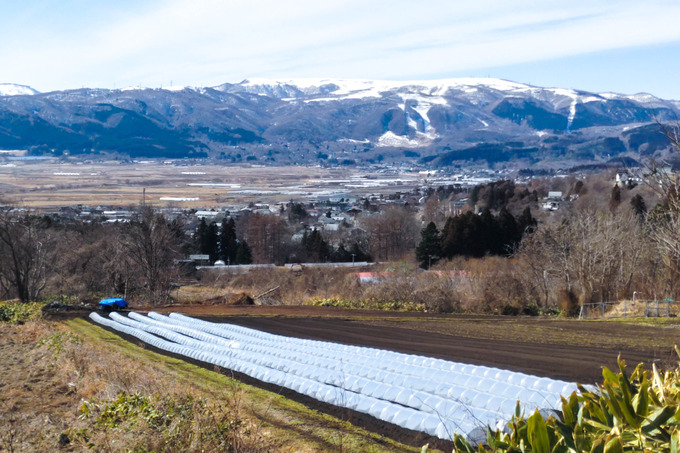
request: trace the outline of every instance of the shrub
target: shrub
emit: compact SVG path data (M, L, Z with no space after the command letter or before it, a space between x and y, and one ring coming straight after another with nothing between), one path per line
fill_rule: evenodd
M522 312L524 315L533 316L539 316L541 313L541 308L534 304L527 304L522 308Z
M18 324L33 320L39 319L41 316L41 309L44 304L38 303L22 303L7 301L9 302L0 302L0 323Z
M520 313L520 308L510 304L507 304L503 306L501 310L501 314L505 316L518 316Z
M370 309L375 310L421 312L426 310L424 304L417 304L409 301L391 300L385 300L372 298L359 300L360 299L350 299L335 297L327 298L312 298L307 301L307 305L326 307L346 308L353 309Z
M559 304L562 312L567 316L573 316L577 315L580 307L579 307L577 298L573 291L567 290L561 290L559 293Z
M561 311L558 307L554 306L550 306L543 308L542 312L544 315L551 316L557 316L561 315Z
M618 358L619 372L615 373L607 368L603 368L603 382L594 390L579 386L579 395L575 391L567 398L562 397L562 412L551 415L546 419L537 411L527 418L520 413L519 404L506 432L499 430L487 433L487 450L480 445L476 448L458 434L454 439L454 453L468 453L489 451L499 453L522 452L530 453L611 452L633 451L654 453L677 452L680 446L680 365L673 370L661 374L654 365L651 372L638 365L629 377L624 361Z
M92 400L81 403L79 419L89 422L87 427L69 431L70 436L78 443L84 443L90 450L106 449L109 433L127 433L135 451L223 451L227 452L246 451L250 452L265 451L268 446L253 434L233 406L217 404L206 399L188 394L172 395L149 395L121 391L115 398L103 401Z
M68 343L77 344L75 345L82 344L82 339L71 332L60 331L58 332L54 332L47 336L42 338L38 343L38 346L47 345L48 350L52 351L56 359Z

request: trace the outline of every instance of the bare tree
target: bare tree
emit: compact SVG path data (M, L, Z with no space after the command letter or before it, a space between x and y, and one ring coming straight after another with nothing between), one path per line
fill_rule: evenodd
M402 258L405 254L413 252L420 234L420 228L413 212L405 207L398 207L394 206L386 209L382 214L366 217L362 222L365 226L369 234L370 245L377 260L390 260Z
M0 264L0 286L6 294L13 294L23 302L35 300L45 287L48 261L48 255L51 249L51 239L49 230L42 220L38 217L10 212L0 214Z
M288 227L284 218L274 215L266 215L255 213L243 216L239 219L236 226L237 234L240 238L245 240L252 250L253 258L256 263L284 263L287 250L287 242L289 235Z
M166 301L169 297L172 279L176 277L176 260L179 256L177 239L168 222L162 215L154 213L151 207L145 206L140 209L136 219L123 226L121 241L122 251L129 260L130 265L134 267L132 271L140 280L151 303L156 304ZM129 271L124 274L130 275Z
M649 240L642 226L633 213L614 214L609 212L583 211L570 214L561 223L541 225L535 233L523 242L518 257L523 259L545 304L554 291L563 290L577 294L581 303L591 302L593 299L606 300L630 295L634 282L641 277L644 271L642 264L649 256Z
M642 177L646 185L659 196L660 201L647 215L648 232L656 247L663 271L662 279L665 293L677 295L680 276L680 179L677 174L673 172L670 165L652 159L646 163ZM680 125L670 126L657 122L662 132L670 142L672 151L680 152Z

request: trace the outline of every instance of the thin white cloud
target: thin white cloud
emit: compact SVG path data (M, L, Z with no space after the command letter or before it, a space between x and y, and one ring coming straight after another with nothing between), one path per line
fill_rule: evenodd
M33 85L40 89L122 85L160 86L174 80L176 84L209 85L251 77L292 77L313 76L402 79L551 59L597 51L680 41L680 29L676 23L680 13L680 3L661 0L642 2L627 1L577 0L570 2L537 0L458 2L436 0L420 5L405 1L367 1L349 0L329 2L252 0L176 0L172 2L144 2L128 15L118 8L110 19L100 17L102 8L89 13L94 17L78 17L77 27L38 21L40 10L31 13L34 23L0 33L0 39L11 44L0 48L0 79ZM61 2L62 7L82 2L71 0Z

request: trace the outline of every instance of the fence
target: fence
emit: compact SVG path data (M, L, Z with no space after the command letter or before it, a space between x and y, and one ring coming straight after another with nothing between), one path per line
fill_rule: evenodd
M674 317L680 315L680 305L671 299L655 300L637 300L631 301L627 300L618 302L602 302L585 304L581 306L579 314L579 319L604 319L615 318L638 317Z

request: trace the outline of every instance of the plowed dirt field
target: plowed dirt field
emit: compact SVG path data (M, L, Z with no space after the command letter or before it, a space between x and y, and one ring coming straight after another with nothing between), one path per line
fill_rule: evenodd
M441 315L416 313L393 313L313 307L263 307L190 306L186 307L169 307L159 311L169 312L173 311L217 322L228 322L277 334L379 348L473 364L491 366L548 377L589 384L600 382L602 366L615 367L618 354L632 366L644 361L650 368L653 361L666 365L674 361L673 345L680 339L680 321L675 325L671 319L659 326L627 321L584 321L543 318L491 316Z

